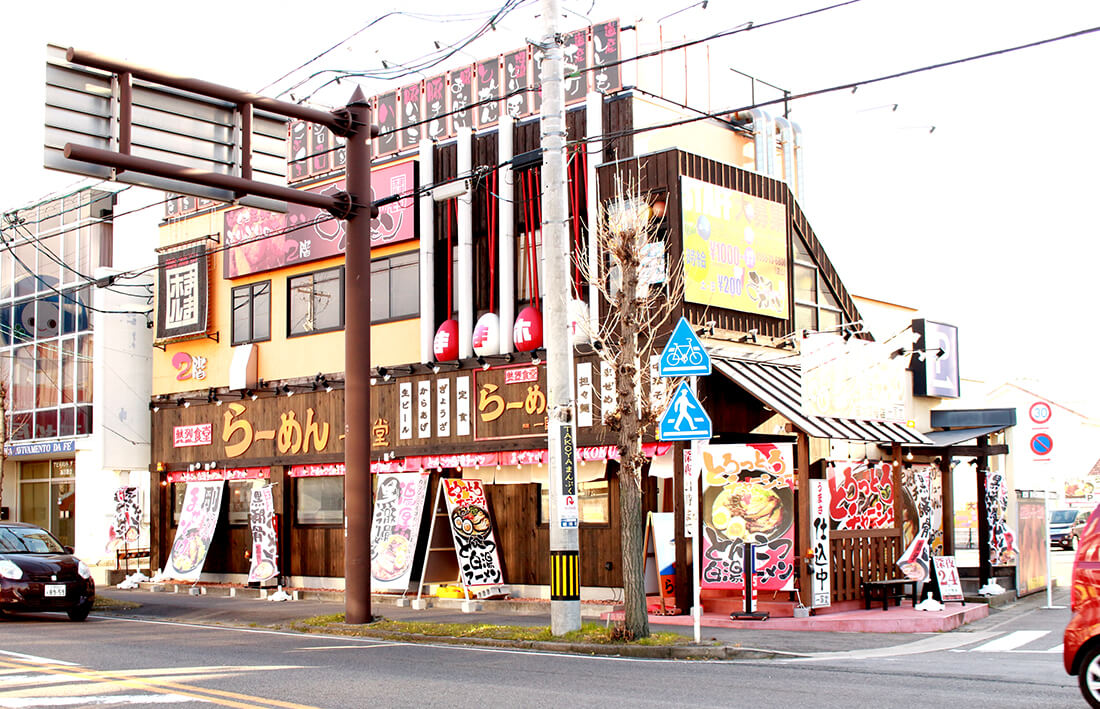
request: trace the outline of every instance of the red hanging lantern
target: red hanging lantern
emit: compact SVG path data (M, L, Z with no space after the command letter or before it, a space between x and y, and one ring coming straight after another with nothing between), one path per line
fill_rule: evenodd
M516 349L522 352L532 351L542 346L543 342L543 333L541 316L538 310L529 304L521 310L517 316L513 329L513 338Z
M450 361L458 359L459 344L458 339L458 321L452 318L443 322L437 331L433 343L433 350L436 361Z

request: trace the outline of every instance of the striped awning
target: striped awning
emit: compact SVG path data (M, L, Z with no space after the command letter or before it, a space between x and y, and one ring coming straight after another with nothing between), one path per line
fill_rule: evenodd
M750 360L717 358L712 355L713 367L754 397L775 411L811 437L879 443L897 443L909 445L929 445L933 443L929 438L902 423L885 421L813 416L803 414L801 403L801 369L797 366Z

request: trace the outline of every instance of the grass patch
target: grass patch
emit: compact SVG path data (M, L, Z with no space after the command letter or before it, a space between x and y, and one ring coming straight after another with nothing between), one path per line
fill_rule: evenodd
M131 601L118 600L99 595L97 595L94 601L93 610L99 611L120 610L126 610L139 608L142 604Z
M648 638L626 642L616 632L616 626L606 627L596 623L584 623L580 629L561 636L554 636L549 626L519 626L505 625L400 621L381 618L363 626L349 626L344 623L344 614L338 613L313 617L295 622L292 627L302 632L323 632L347 635L370 635L378 631L418 635L427 638L475 638L513 641L556 642L607 645L625 644L658 646L685 645L691 644L691 638L670 632L656 632Z

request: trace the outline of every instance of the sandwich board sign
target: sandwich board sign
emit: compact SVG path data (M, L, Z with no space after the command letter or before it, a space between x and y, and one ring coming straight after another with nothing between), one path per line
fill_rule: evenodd
M659 373L660 377L685 376L705 376L711 374L711 364L709 356L686 319L681 317L663 350L659 362Z

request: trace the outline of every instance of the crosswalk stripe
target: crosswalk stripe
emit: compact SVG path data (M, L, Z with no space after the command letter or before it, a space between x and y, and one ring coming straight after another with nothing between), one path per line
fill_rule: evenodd
M1041 630L1021 630L1012 632L971 649L970 652L1008 652L1048 635L1051 631Z

